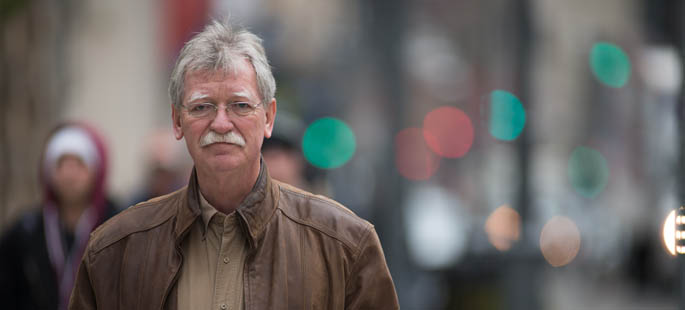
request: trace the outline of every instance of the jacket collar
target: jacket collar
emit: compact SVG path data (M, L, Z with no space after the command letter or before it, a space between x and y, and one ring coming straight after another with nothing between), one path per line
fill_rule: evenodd
M277 208L278 194L278 186L274 184L268 173L266 165L262 157L260 163L260 171L256 182L251 192L249 193L236 210L240 216L241 221L247 233L249 243L251 248L256 247L263 234L264 228ZM187 203L182 203L178 209L178 213L177 224L175 230L176 235L182 239L192 224L201 214L200 205L199 188L196 171L193 169L186 192L186 197L182 198Z

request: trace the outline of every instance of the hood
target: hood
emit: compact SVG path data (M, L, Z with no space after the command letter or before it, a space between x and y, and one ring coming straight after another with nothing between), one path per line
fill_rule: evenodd
M57 204L56 197L51 180L51 174L56 166L60 157L66 154L70 154L78 156L94 173L94 182L90 198L91 206L95 211L97 222L101 222L102 217L104 216L105 200L105 182L107 178L108 164L107 152L104 140L100 134L91 126L87 124L79 122L68 122L59 125L54 129L46 140L40 164L39 177L43 191L43 207L54 206Z

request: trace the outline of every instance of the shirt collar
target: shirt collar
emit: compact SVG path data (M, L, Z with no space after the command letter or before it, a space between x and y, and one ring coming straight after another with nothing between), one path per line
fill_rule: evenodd
M279 195L279 186L273 182L268 173L268 169L262 157L261 159L260 170L258 178L252 190L236 210L243 224L244 222L249 242L251 248L255 248L263 235L264 229L267 224L275 212Z
M210 221L214 215L220 212L215 209L205 198L202 194L198 189L198 195L200 199L200 205L201 217L203 224L203 235L207 231Z
M260 160L260 171L256 182L252 190L245 198L236 210L239 220L244 228L248 237L250 248L256 247L263 234L264 228L276 210L279 193L278 185L272 182L267 170L266 164L262 157ZM197 180L197 175L194 168L186 192L185 207L181 207L179 211L179 221L176 228L177 236L183 236L185 231L187 231L193 221L199 216L201 217L205 228L213 216L217 211L207 203L207 206L215 211L213 214L207 216L205 221L205 215L202 209L202 200Z

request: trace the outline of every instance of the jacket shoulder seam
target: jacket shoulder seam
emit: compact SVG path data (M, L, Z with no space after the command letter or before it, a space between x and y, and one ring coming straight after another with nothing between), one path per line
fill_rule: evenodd
M336 201L329 198L323 197L319 195L313 194L308 195L294 190L289 187L292 187L288 185L283 187L283 184L279 184L280 191L285 191L291 194L299 196L305 198L318 201L332 206L338 209L351 215L356 216L353 212Z
M281 208L279 203L278 209L289 219L299 224L316 230L340 242L352 251L355 257L359 254L361 242L363 242L365 237L367 236L373 225L365 221L361 218L357 219L364 228L364 232L362 232L360 243L356 244L352 241L342 237L336 232L314 222L305 220L290 214L285 210ZM282 191L286 191L291 194L305 198L315 200L336 208L354 217L354 213L333 200L322 198L316 195L308 195L291 190L282 186L279 186Z
M152 225L141 227L137 229L132 230L123 234L119 237L105 243L92 248L91 251L93 255L97 254L106 248L120 241L133 234L150 230L157 227L162 225L170 219L174 215L172 215L162 219L159 223L152 224Z
M302 220L294 217L289 214L283 209L279 209L287 218L296 223L302 226L313 229L341 243L347 248L353 252L353 256L357 256L360 249L354 246L354 243L341 237L334 233L312 222Z
M112 223L102 225L95 230L91 235L91 239L94 241L93 247L88 250L94 255L108 247L133 234L149 230L159 226L163 224L172 218L174 214L171 211L170 214L161 218L157 221L141 226L126 232L115 238L106 242L102 241L105 236L97 236L105 231L104 230L113 225ZM177 194L181 190L140 203L133 206L114 217L119 217L138 212L157 206L162 203L171 199L176 195L173 194ZM92 239L95 236L97 240Z

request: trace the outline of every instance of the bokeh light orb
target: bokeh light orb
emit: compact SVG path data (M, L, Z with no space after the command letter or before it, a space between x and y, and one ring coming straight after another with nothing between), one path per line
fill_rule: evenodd
M592 47L589 60L592 71L595 77L604 84L610 87L619 88L625 85L629 79L631 74L631 65L629 57L627 55L621 48L614 44L606 42L599 42Z
M580 146L573 150L568 163L568 176L571 184L577 193L586 198L593 198L603 191L608 182L609 176L609 169L606 158L598 151L588 147Z
M353 157L356 149L356 138L354 132L343 121L330 117L324 117L313 122L305 131L302 142L302 147L303 153L307 161L318 168L329 169L337 168L343 165Z
M489 130L492 136L499 140L510 141L515 139L520 135L524 128L526 121L526 112L520 100L516 96L506 91L500 90L496 90L490 93L490 107Z
M404 227L406 232L407 250L408 254L420 267L430 270L443 270L456 264L468 251L469 235L469 216L462 208L461 200L447 189L426 182L417 186L413 186L407 189L405 203L404 210Z
M581 238L580 233L575 223L569 218L561 216L556 216L549 220L544 226L540 235L540 249L545 259L551 266L556 267L564 266L572 262L580 250Z
M410 180L428 180L437 170L440 163L440 158L435 155L428 147L424 138L424 131L419 128L408 128L399 132L395 137L395 163L396 167L402 176Z
M676 254L676 248L675 227L676 211L674 210L669 213L664 222L662 230L663 240L663 244L666 250L670 255L675 256Z
M519 240L521 231L521 221L520 216L517 211L507 205L504 205L499 207L488 216L485 225L485 230L489 241L498 251L507 251L512 247L513 243Z
M430 149L439 156L447 158L456 158L463 157L469 150L473 144L474 136L474 129L470 118L462 110L452 107L444 106L435 109L431 111L425 116L423 125L425 141Z

